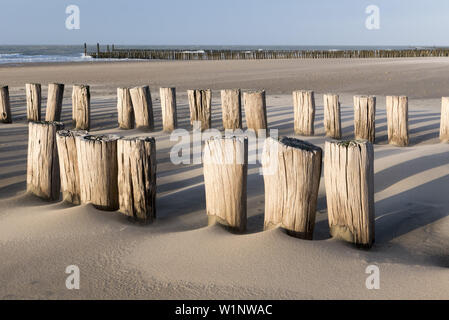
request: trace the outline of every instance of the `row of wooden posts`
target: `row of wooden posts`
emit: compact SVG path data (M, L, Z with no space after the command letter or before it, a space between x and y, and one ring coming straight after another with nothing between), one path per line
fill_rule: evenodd
M156 147L154 138L122 138L112 135L91 135L84 131L90 129L90 99L89 86L74 86L72 97L75 131L63 130L63 124L57 121L30 121L29 128L27 171L27 190L47 200L58 200L62 190L63 200L76 204L91 203L101 210L116 210L145 223L152 222L156 216ZM362 246L371 246L374 241L374 155L372 143L375 138L375 97L355 96L355 141L327 141L325 145L324 170L329 225L331 234ZM316 205L322 167L322 149L307 142L287 137L280 140L266 138L262 162L265 173L265 229L280 226L296 237L312 240L315 221ZM246 227L246 196L248 153L248 140L240 137L207 139L204 151L204 176L206 196L206 209L210 222L218 222L238 231L244 231ZM127 122L126 127L133 124L132 115L137 127L154 128L149 88L145 86L129 89L118 89L119 122ZM408 97L387 97L388 136L390 142L399 145L408 145ZM294 91L295 134L314 135L315 94L311 91ZM243 92L247 127L252 130L267 129L265 91ZM203 130L211 127L211 90L188 90L191 121L200 121ZM240 90L222 90L224 129L239 129L242 125ZM341 139L340 103L337 95L324 95L326 134L335 139ZM161 95L164 127L168 132L176 127L176 96L174 88L162 88ZM34 115L39 108L33 105L41 96L35 93L37 86L27 86L28 112ZM449 99L443 98L441 137L449 132L443 130L443 123L447 123Z
M59 200L61 190L63 201L75 204L92 204L100 210L118 211L140 222L151 223L156 217L156 139L149 137L123 138L113 135L92 135L80 130L63 130L64 125L60 122L47 121L29 122L29 133L27 167L27 191L47 200ZM265 230L280 226L293 236L305 239L313 239L318 192L322 167L322 149L312 144L293 138L284 137L280 141L269 137L265 142L262 164L264 170L265 194ZM362 246L370 247L374 241L374 154L372 144L368 141L326 141L325 149L324 168L330 234ZM234 137L213 137L205 142L203 169L206 197L206 210L210 224L217 222L239 232L245 231L247 223L247 196L248 138Z
M315 224L317 200L322 168L322 149L308 142L289 137L278 140L268 137L265 141L262 161L265 195L264 228L266 230L278 227L285 229L290 235L304 239L312 240ZM324 174L330 235L364 247L371 247L375 240L374 177L374 153L372 143L366 140L353 140L349 141L325 141ZM247 222L247 190L248 139L234 138L214 138L207 140L204 150L203 170L206 195L206 210L210 223L217 222L237 231L245 231Z
M111 47L107 44L107 51L100 51L100 45L97 43L95 52L87 53L87 45L84 43L84 53L94 58L135 59L177 60L244 60L267 59L318 59L341 58L399 58L422 57L445 57L449 56L449 48L420 48L398 49L366 49L362 50L354 49L330 50L278 50L274 49L256 50L240 50L218 49L193 50L175 49L149 49L127 48L116 48L113 44Z
M148 86L142 86L131 88L117 88L117 106L119 127L123 129L131 129L135 127L142 129L154 130L154 120L151 94ZM409 142L408 115L408 98L404 96L387 96L386 101L388 136L389 143L399 146L407 146ZM299 90L293 92L294 130L296 135L309 136L314 136L315 104L314 92L309 90ZM376 98L372 96L354 96L354 133L355 139L365 139L373 143L375 142L375 130ZM259 129L268 129L265 90L243 92L243 102L246 118L247 128L253 130L257 133ZM72 119L75 129L82 130L90 130L91 122L90 90L88 85L74 85L72 93ZM202 130L211 128L211 104L212 94L210 89L187 90L189 103L191 125L198 120L201 124ZM237 89L227 89L221 91L223 129L235 130L242 128L242 114L241 91ZM324 124L326 136L335 139L341 139L342 135L340 103L338 94L324 94ZM160 88L160 97L162 113L163 131L170 132L177 128L176 88ZM64 84L53 83L48 85L48 94L45 121L60 121L64 88ZM41 121L41 84L26 84L27 117L28 121ZM449 97L442 97L440 132L440 140L444 142L449 141ZM3 85L0 89L0 122L12 123L8 87Z
M49 201L59 200L61 191L63 201L74 204L92 203L97 209L112 211L119 210L123 213L147 224L155 219L156 179L156 148L155 139L150 137L124 138L113 135L91 135L82 130L63 130L64 126L61 122L47 121L34 122L29 122L29 133L27 167L27 191Z

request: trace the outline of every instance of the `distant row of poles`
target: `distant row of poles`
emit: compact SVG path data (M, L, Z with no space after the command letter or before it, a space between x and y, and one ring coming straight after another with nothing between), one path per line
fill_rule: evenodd
M241 50L219 49L198 50L174 49L134 49L130 48L122 49L117 48L113 45L106 45L106 51L101 51L100 44L96 44L96 52L88 52L86 42L84 45L84 54L96 58L134 59L175 60L244 60L267 59L312 59L335 58L401 58L424 57L449 57L449 48L398 49L394 50L385 49L347 50Z

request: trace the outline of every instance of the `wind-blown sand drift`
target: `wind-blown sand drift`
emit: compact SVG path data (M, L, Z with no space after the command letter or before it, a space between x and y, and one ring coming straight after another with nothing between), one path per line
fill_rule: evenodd
M0 298L60 298L69 299L102 298L261 298L314 298L370 299L391 298L449 298L449 198L446 193L449 183L449 144L439 144L440 97L448 95L449 59L350 60L155 62L139 62L55 65L0 68L1 83L9 85L14 124L0 124L0 278ZM279 229L263 231L264 196L263 178L259 173L259 165L250 165L248 172L248 231L242 235L232 234L218 226L207 227L202 165L173 165L168 152L175 143L163 132L158 87L169 85L177 86L179 128L190 129L186 88L213 88L212 128L222 128L218 88L266 88L269 127L279 129L279 135L294 136L291 91L297 89L315 89L317 109L314 137L297 137L323 147L324 141L322 93L333 92L341 94L343 138L353 138L353 115L352 98L354 94L377 94L375 162L375 178L376 242L371 250L360 250L349 244L329 238L324 183L322 178L319 191L317 221L313 241L294 239ZM121 130L117 128L116 87L150 84L155 112L156 132L143 134L156 137L158 169L157 221L147 227L132 223L119 213L99 211L92 206L69 206L59 202L49 203L25 194L27 133L24 87L25 82L42 82L44 99L46 95L46 82L66 83L62 118L68 129L71 125L71 84L90 83L92 92L92 132L130 136L143 135L137 130ZM385 95L402 94L409 96L410 147L402 148L387 145ZM65 285L67 265L77 265L80 269L80 290L68 290ZM380 290L368 290L365 285L367 265L377 265L380 270Z

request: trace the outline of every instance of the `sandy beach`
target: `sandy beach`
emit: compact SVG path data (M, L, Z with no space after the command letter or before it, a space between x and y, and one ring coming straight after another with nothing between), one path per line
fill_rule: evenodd
M5 66L0 66L0 84L9 85L14 124L0 124L0 295L0 299L320 299L449 299L449 144L439 143L441 96L449 96L449 58L410 58L406 59L360 59L224 61L160 61L98 62ZM278 229L263 232L264 206L263 176L259 174L259 164L250 165L248 172L248 231L243 235L232 234L220 226L207 226L202 164L176 165L170 161L169 151L175 143L162 129L159 87L176 86L179 128L190 129L187 88L212 88L212 128L222 129L220 88L266 89L268 122L270 128L279 130L279 136L293 136L323 147L326 140L323 125L323 94L330 92L340 94L343 133L345 140L353 137L353 94L368 94L377 96L375 160L375 178L376 241L371 250L363 250L329 237L324 180L320 184L314 241L299 240ZM157 148L157 220L153 225L143 226L130 222L118 212L99 211L90 205L70 206L60 202L48 203L26 193L26 162L28 131L26 116L25 83L42 82L44 115L48 82L61 82L66 84L62 117L67 129L71 127L71 92L73 83L91 85L92 132L130 136L145 135L155 137ZM150 85L153 102L156 128L152 133L119 129L117 125L116 87ZM403 148L387 145L386 95L408 95L409 102L410 146ZM315 137L303 137L293 134L292 90L314 89L316 97ZM77 265L80 269L80 290L68 290L65 285L67 265ZM380 290L368 290L365 285L367 265L377 265L380 271Z

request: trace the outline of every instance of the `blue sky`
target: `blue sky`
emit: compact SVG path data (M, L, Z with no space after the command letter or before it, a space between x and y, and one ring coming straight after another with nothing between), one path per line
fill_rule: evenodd
M449 45L449 1L443 0L276 0L269 1L263 0L166 0L162 1L150 0L70 0L15 0L3 1L0 12L1 44L66 44L97 43L164 45L199 45L203 44L216 45L414 45ZM366 15L365 8L369 5L377 5L380 9L380 30L366 30L365 25ZM80 30L65 29L66 7L71 4L78 5L80 9Z

